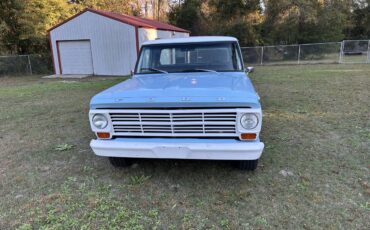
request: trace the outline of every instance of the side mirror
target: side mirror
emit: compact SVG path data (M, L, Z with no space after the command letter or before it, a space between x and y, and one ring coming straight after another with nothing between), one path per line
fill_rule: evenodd
M254 67L247 67L245 70L246 73L250 73L254 72Z

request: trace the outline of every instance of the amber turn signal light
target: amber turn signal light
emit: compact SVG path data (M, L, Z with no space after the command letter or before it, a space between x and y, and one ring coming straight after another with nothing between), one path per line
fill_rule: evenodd
M242 133L240 137L242 140L255 140L257 136L257 134L253 133Z
M98 138L105 139L111 138L110 137L110 133L106 132L98 132L96 133Z

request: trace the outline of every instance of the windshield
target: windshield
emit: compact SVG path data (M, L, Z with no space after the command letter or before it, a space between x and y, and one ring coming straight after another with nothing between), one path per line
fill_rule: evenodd
M237 43L223 42L219 43L204 43L178 44L172 45L170 44L143 46L140 57L135 72L139 74L158 73L198 72L209 72L242 71L243 68Z

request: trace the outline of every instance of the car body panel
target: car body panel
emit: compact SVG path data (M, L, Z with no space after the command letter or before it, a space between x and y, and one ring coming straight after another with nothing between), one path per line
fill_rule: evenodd
M111 157L144 158L175 159L190 159L213 160L255 160L260 158L264 147L264 144L258 140L251 142L245 142L229 139L188 139L178 138L174 139L166 138L119 138L112 140L92 140L90 144L96 155L100 156Z
M259 98L250 80L244 72L222 72L218 73L210 72L198 72L194 73L145 74L134 75L134 77L103 91L92 98L89 109L121 108L147 108L148 106L152 108L176 108L174 107L186 108L197 107L195 108L237 107L246 108L244 107L256 108L260 108Z

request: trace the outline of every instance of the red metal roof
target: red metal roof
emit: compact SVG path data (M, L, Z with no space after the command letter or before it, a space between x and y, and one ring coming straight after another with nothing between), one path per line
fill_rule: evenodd
M110 12L105 11L86 8L86 9L61 23L49 29L49 31L53 30L53 29L58 27L72 19L86 12L87 11L95 13L115 20L137 27L150 28L161 30L172 31L190 33L190 32L184 29L168 24L157 21L128 15L121 14Z

